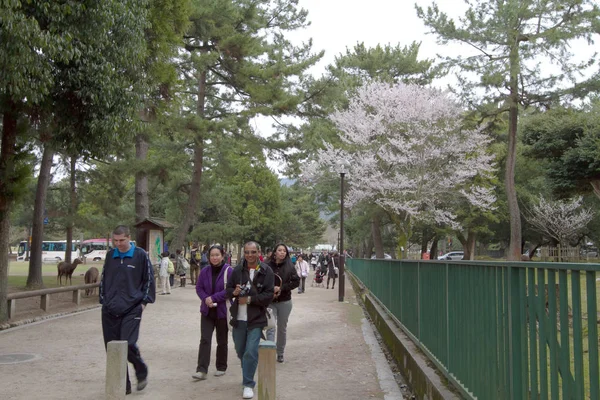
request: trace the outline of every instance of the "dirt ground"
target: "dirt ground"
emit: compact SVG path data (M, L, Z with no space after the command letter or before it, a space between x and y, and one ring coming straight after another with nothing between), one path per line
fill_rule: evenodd
M361 400L374 398L399 399L402 395L383 392L378 380L376 362L366 341L361 326L364 316L351 288L347 282L346 302L338 302L338 290L307 287L306 293L292 296L294 307L289 321L285 363L277 365L277 400L330 399ZM5 399L104 399L105 354L102 339L99 308L89 311L6 330L0 332L0 355L10 353L32 353L40 356L36 360L20 364L0 365L0 398ZM190 378L196 366L199 337L199 301L192 286L174 289L171 296L157 296L157 302L148 306L144 313L139 344L142 354L149 366L149 384L144 391L132 394L129 398L166 399L195 399L220 400L241 398L241 368L234 351L231 336L229 342L229 367L226 375L218 378L213 376L215 351L214 339L209 379L198 382Z

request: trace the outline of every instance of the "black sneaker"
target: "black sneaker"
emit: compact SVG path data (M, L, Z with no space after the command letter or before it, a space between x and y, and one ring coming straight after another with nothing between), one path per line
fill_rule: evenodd
M132 393L132 392L131 388L127 388L126 391L126 395L128 395Z
M282 363L284 362L284 358L283 355L277 355L277 362Z
M137 391L141 391L146 387L148 382L147 383L147 378L142 379L138 380L137 387Z

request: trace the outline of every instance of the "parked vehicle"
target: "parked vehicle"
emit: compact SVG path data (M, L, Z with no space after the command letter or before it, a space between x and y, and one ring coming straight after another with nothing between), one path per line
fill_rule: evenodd
M82 242L81 251L82 255L89 261L102 261L105 259L107 251L111 248L111 243L105 238L99 238L95 239L87 239Z
M392 259L391 255L390 255L386 253L384 253L384 258L387 259ZM374 253L371 257L371 259L376 259L376 255Z
M64 261L67 248L66 240L60 241L42 241L42 262L59 262ZM25 261L26 255L30 250L28 241L20 241L17 253L17 261ZM78 247L78 242L72 240L72 259L79 258L80 254Z
M464 256L464 252L462 251L452 251L454 252L450 252L438 257L438 260L451 260L449 261L456 260L463 260Z

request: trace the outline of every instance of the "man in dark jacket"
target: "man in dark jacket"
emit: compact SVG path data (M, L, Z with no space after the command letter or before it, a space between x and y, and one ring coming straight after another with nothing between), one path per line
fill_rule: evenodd
M135 246L131 241L129 228L120 224L112 233L113 243L116 247L107 253L100 283L99 299L102 306L102 326L105 345L109 342L115 340L126 340L128 344L128 361L133 364L137 379L137 390L142 391L147 384L148 367L141 357L139 349L136 344L138 339L142 313L146 305L155 301L155 286L152 265L146 252L142 249ZM131 393L131 383L127 372L126 394Z
M243 386L243 399L252 399L254 395L254 388L256 384L254 378L258 363L258 349L263 327L267 327L267 321L264 309L272 302L274 291L274 275L269 266L259 262L259 245L255 242L249 242L244 245L244 259L233 271L227 283L227 298L234 299L230 309L231 315L232 334L237 355L242 364Z

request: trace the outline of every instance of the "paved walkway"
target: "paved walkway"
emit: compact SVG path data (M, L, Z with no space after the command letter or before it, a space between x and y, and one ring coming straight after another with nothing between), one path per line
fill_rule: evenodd
M285 363L277 365L277 399L330 400L400 399L401 395L388 367L375 342L372 331L366 322L351 287L347 281L346 302L338 303L338 290L307 287L307 292L301 295L293 294L294 307L289 321ZM99 309L89 311L27 325L0 332L0 355L11 353L35 353L39 358L29 362L0 366L0 399L104 399L105 359ZM213 376L215 351L214 338L209 378L205 381L194 381L190 376L195 371L199 339L199 301L192 286L174 289L171 296L158 296L157 302L148 306L144 313L139 344L143 356L149 366L149 383L144 391L130 395L127 399L195 399L212 400L241 399L241 368L233 347L231 336L229 342L229 367L226 375L218 378Z

